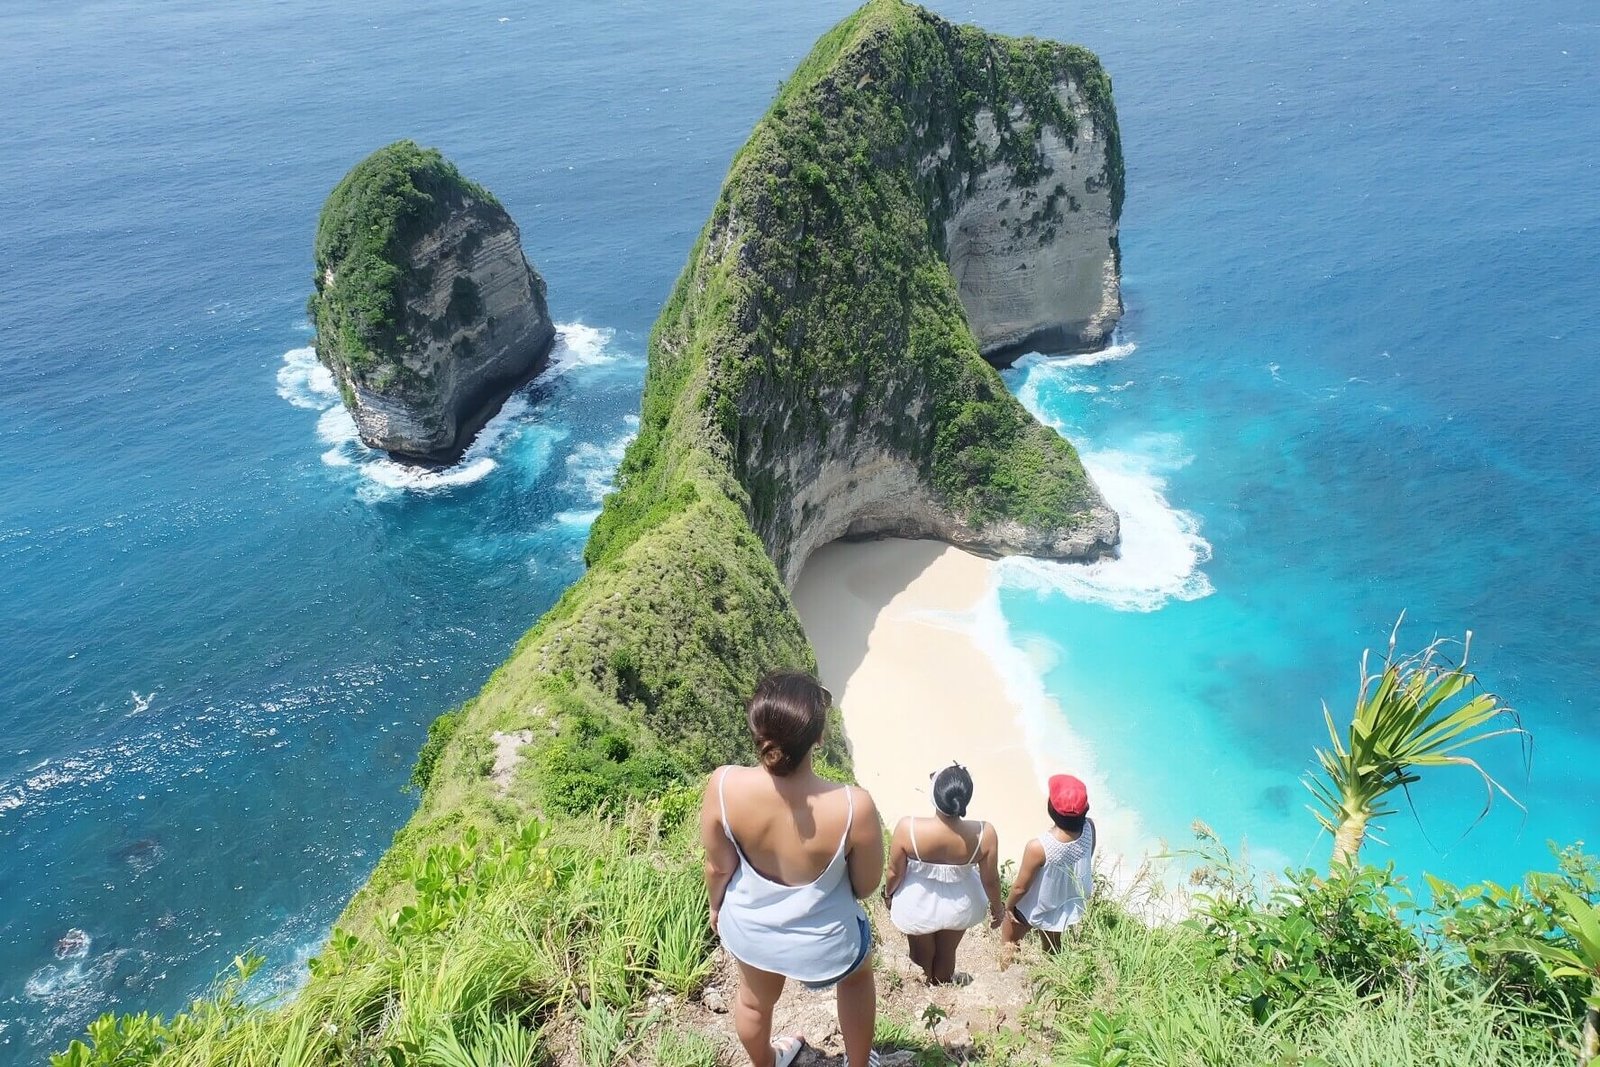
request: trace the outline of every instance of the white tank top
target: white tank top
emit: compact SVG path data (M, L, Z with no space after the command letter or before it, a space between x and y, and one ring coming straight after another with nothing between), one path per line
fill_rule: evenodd
M903 934L918 935L947 930L966 930L983 921L987 911L987 895L977 863L986 824L979 822L978 844L965 864L942 864L922 860L916 840L915 825L917 820L912 818L908 825L914 858L907 860L904 876L893 897L890 908L890 920Z
M1083 833L1073 842L1062 842L1049 832L1037 838L1044 849L1045 861L1032 884L1015 907L1032 927L1057 933L1080 921L1087 910L1087 902L1092 890L1092 861L1095 844L1095 825L1086 820Z
M857 962L861 949L861 924L867 920L849 881L846 849L854 813L853 790L846 786L849 809L845 831L830 863L815 880L800 886L788 886L765 877L751 865L728 825L723 785L727 769L719 773L717 787L723 830L738 854L739 864L727 887L719 915L719 930L724 947L737 959L753 967L805 982L822 982L839 978Z

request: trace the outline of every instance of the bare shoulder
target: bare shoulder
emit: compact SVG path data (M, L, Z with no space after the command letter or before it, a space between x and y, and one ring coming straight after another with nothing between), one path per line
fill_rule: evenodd
M842 801L849 805L854 813L849 816L854 833L865 834L870 827L870 832L879 836L880 840L882 833L880 817L875 803L869 792L857 785L843 786L838 792Z
M849 793L849 802L852 803L858 816L867 816L876 821L878 814L878 809L870 793L860 786L851 784L844 787Z
M1023 851L1023 862L1043 862L1045 856L1044 847L1037 837L1029 839Z

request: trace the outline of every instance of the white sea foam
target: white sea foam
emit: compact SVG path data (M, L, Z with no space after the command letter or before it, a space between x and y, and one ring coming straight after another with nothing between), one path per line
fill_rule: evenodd
M1061 563L1022 557L1007 557L996 566L1003 582L1013 588L1058 592L1076 600L1100 604L1124 611L1155 611L1172 600L1195 600L1210 594L1214 588L1200 566L1210 559L1211 545L1200 535L1198 519L1190 513L1173 507L1166 499L1162 467L1173 462L1163 456L1160 442L1134 451L1081 452L1085 467L1109 504L1122 519L1119 557L1088 564Z
M300 347L286 352L277 374L278 394L294 406L321 411L315 432L326 447L320 458L327 467L352 469L361 479L356 495L365 502L387 500L402 492L431 492L472 484L490 476L500 465L506 448L529 424L533 414L529 398L519 392L509 397L498 413L482 428L457 463L445 469L406 465L362 444L354 421L340 402L334 377L317 359L312 347ZM558 377L595 368L629 367L630 356L613 345L614 331L578 323L558 324L547 377ZM635 418L625 436L607 446L580 446L575 458L581 479L596 501L606 492L623 448L638 428Z
M1005 584L1038 592L1055 591L1074 599L1129 611L1155 611L1171 600L1196 600L1214 591L1201 566L1211 558L1211 545L1201 536L1199 518L1168 503L1165 474L1186 465L1193 458L1182 451L1180 438L1170 434L1144 434L1123 449L1095 448L1079 439L1081 461L1121 521L1119 557L1089 564L1070 564L1015 556L1000 562L998 572ZM1075 434L1044 406L1041 388L1045 382L1065 380L1068 391L1079 385L1073 361L1030 356L1020 363L1027 375L1016 395L1039 420L1072 438ZM1112 347L1132 352L1137 346L1127 341ZM1118 393L1134 383L1128 382L1111 388Z
M313 347L294 348L285 353L276 375L278 395L295 406L308 409L322 409L338 399L338 391L331 372L317 358Z
M355 443L367 459L359 464L361 473L377 485L394 490L427 492L472 484L485 478L499 466L495 456L507 438L524 425L532 409L529 400L521 394L514 394L506 400L499 412L482 427L456 464L443 468L427 468L397 462Z
M573 510L558 512L553 516L556 522L565 527L587 530L600 514L600 508L585 510Z
M588 368L611 366L627 362L627 354L612 345L615 331L609 328L593 327L580 323L558 324L555 341L550 352L550 367L543 373L550 377L562 376Z
M1130 341L1122 341L1114 338L1114 343L1098 351L1067 356L1051 357L1037 355L1026 358L1064 367L1088 367L1123 359L1133 354L1137 349L1137 344Z
M580 486L590 499L597 503L613 488L616 471L629 444L637 434L639 426L639 416L629 415L624 419L624 431L604 444L583 443L576 446L566 460L569 487L575 490Z

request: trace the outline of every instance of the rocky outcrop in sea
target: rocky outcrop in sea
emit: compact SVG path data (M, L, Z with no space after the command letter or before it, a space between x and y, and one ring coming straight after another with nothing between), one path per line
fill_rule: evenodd
M545 367L554 335L543 279L524 257L518 226L488 191L463 177L440 153L403 140L371 154L339 183L324 206L316 239L316 291L308 305L317 330L317 356L332 370L364 443L402 458L433 462L453 462L509 394Z

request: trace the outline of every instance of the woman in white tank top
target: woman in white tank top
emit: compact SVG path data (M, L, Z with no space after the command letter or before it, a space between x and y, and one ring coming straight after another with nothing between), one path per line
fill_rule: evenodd
M1015 944L1023 939L1031 929L1038 929L1047 951L1059 950L1061 932L1083 920L1092 890L1092 863L1097 837L1094 822L1086 817L1089 808L1086 788L1080 779L1070 775L1057 775L1050 777L1047 808L1053 828L1028 843L1008 900L1002 938L1004 945L1002 963L1008 963Z
M985 822L969 822L964 818L972 793L972 779L964 767L956 763L934 774L932 791L936 815L932 818L903 818L892 835L886 893L892 923L907 936L911 959L921 968L930 984L946 984L954 978L956 951L966 931L984 920L986 913L994 927L1001 923L1002 908L996 831Z
M870 796L861 788L824 781L813 772L812 754L823 733L832 696L808 674L780 670L763 679L746 707L749 725L760 752L760 767L719 767L709 779L700 814L711 925L739 966L740 984L734 1009L735 1029L754 1067L787 1067L801 1050L803 1040L793 1035L771 1042L772 1011L789 977L814 989L835 988L840 1029L850 1067L868 1067L875 1062L871 1049L876 1000L871 958L871 930L859 901L876 890L883 870L883 840L878 814Z

